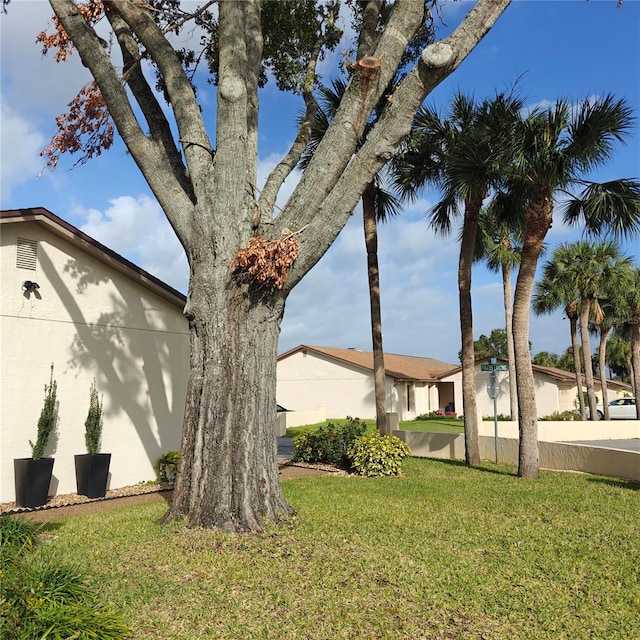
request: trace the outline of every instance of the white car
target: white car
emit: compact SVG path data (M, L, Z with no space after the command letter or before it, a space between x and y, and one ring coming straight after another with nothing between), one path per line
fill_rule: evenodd
M636 408L636 399L629 397L614 399L616 400L610 401L608 406L610 419L637 419ZM600 420L604 418L604 409L602 405L598 405L597 408Z

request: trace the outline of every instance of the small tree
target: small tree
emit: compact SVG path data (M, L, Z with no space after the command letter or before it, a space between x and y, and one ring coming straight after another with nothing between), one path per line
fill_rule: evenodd
M36 460L42 458L50 436L55 427L57 420L57 383L53 378L53 363L51 366L50 381L48 385L45 385L45 393L44 404L37 425L37 438L35 444L29 440L32 451L32 458Z
M102 400L98 398L98 393L95 378L90 386L90 401L89 408L85 424L85 440L87 452L92 455L97 454L100 444L102 432Z

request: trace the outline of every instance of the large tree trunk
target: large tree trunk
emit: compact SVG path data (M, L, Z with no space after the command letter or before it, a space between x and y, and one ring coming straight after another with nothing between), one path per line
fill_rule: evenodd
M585 380L587 391L587 395L589 406L589 420L598 420L599 418L597 411L597 401L595 393L593 371L588 324L591 307L591 303L590 299L586 298L582 300L580 314L580 327L582 350L584 360Z
M576 379L576 384L581 420L586 420L586 411L584 399L584 395L582 389L583 385L580 352L580 348L577 335L577 327L578 319L576 313L567 311L570 322L571 343L573 352L574 362L574 367Z
M611 328L602 324L600 326L599 355L599 361L600 379L602 391L602 401L605 421L610 419L608 403L607 377L606 372L606 355L607 339L610 329Z
M510 268L505 264L502 265L503 288L503 296L505 312L505 323L507 342L507 350L509 373L510 407L510 416L511 420L517 420L517 380L515 366L515 354L513 332L512 297L511 272Z
M382 323L378 258L378 242L374 186L372 182L365 190L362 197L364 233L367 257L372 339L374 378L374 388L376 412L376 423L379 433L383 435L388 433L386 417L386 404L385 371L382 332Z
M208 527L214 526L227 531L260 530L266 521L276 521L292 513L283 496L278 477L276 422L276 364L279 330L285 300L248 295L232 284L226 287L214 286L211 278L201 271L194 271L186 313L190 323L191 343L191 371L188 388L181 449L182 455L171 507L166 519L186 516L190 526Z
M525 236L514 297L513 327L518 397L519 437L519 453L518 476L526 478L537 478L539 474L539 454L537 432L537 411L535 397L535 386L530 356L529 339L530 310L534 279L538 262L543 246L544 239L551 225L553 205L551 192L547 189L525 212L526 219Z
M477 202L466 202L460 251L458 275L461 338L462 344L462 385L464 428L465 434L465 460L468 465L475 466L480 465L477 406L475 378L475 359L473 333L473 323L471 289L472 268L479 218L479 213L482 201Z

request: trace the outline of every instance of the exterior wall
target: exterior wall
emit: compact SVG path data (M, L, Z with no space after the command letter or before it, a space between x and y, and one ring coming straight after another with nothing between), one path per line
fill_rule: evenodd
M328 419L350 416L365 419L375 418L374 384L373 375L357 368L344 364L338 364L331 360L309 352L298 351L277 362L277 402L288 410L297 411L305 411L322 406L326 408L326 415ZM390 391L388 383L387 390L389 400Z
M320 423L326 421L326 409L323 407L318 407L314 410L298 411L292 411L280 412L278 415L278 436L285 436L287 428Z
M575 444L567 444L551 442L539 442L540 466L545 469L575 471L640 481L640 452L611 449ZM402 431L397 431L393 433L408 444L414 456L444 459L464 459L464 435L437 433ZM518 443L517 439L499 437L498 442L498 459L500 463L518 464ZM479 440L481 458L487 460L495 460L495 442L493 437L481 436Z
M53 435L45 455L55 457L51 494L76 492L73 455L85 453L84 430L91 381L95 378L104 403L104 424L101 451L112 453L109 489L155 478L153 463L165 451L179 449L188 371L188 325L179 307L39 225L23 222L2 225L0 342L2 369L0 376L0 502L14 500L13 459L32 455L28 440L35 440L37 423L52 362L58 386L59 414L57 436ZM16 237L38 241L37 269L16 268ZM40 287L36 294L24 295L21 286L24 280L36 281Z
M567 397L572 394L575 398L575 388L562 388L552 379L534 372L536 405L540 418L566 409L560 408L568 402ZM493 417L494 410L493 401L489 396L487 390L490 372L482 372L479 365L476 368L476 387L478 416L482 419L489 416ZM509 372L496 371L498 385L497 414L510 415ZM457 415L463 415L462 388L462 373L460 371L443 379L443 382L453 382L455 390L455 404Z
M549 442L565 442L591 440L608 440L640 438L640 420L617 420L615 421L538 421L538 440ZM517 439L519 437L518 430L518 423L514 421L498 421L498 435L502 437ZM484 421L479 424L479 434L494 437L494 421Z

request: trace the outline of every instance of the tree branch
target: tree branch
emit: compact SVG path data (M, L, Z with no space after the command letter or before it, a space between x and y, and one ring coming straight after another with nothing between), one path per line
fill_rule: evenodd
M76 47L84 65L88 67L96 81L115 124L136 163L165 211L183 245L189 234L184 215L177 215L178 208L183 211L192 207L192 203L173 174L168 168L165 161L166 157L152 141L148 139L142 130L133 111L121 80L96 34L88 25L72 0L49 0L58 19Z
M177 179L191 199L195 200L192 186L188 179L181 155L175 143L170 126L153 92L145 78L141 68L141 57L136 43L127 24L118 14L111 11L108 2L105 6L105 14L112 26L122 53L124 66L124 76L147 122L152 138L167 156L167 161L172 168Z
M324 198L319 206L298 207L289 210L289 204L284 208L288 216L281 217L290 229L309 225L301 243L299 257L285 286L292 288L322 254L315 245L328 246L346 222L366 186L393 154L397 145L410 130L414 114L425 97L444 79L456 69L484 36L509 5L512 0L479 0L460 26L447 38L428 46L424 49L418 62L397 88L392 101L367 137L366 141L339 177L330 193ZM317 160L326 162L326 157L320 157L316 151ZM405 37L398 33L397 37ZM386 31L391 29L391 23Z

